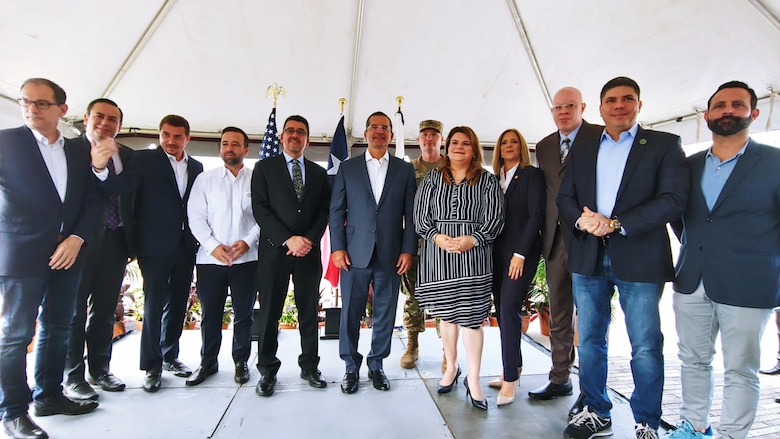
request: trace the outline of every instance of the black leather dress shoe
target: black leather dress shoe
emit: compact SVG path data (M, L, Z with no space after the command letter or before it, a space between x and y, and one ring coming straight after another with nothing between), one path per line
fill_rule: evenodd
M235 365L235 373L234 380L236 383L243 384L248 382L250 376L247 362L236 362Z
M359 377L357 372L347 372L344 376L342 381L341 388L342 392L348 394L353 394L357 392L358 388Z
M585 397L583 393L580 393L577 399L570 409L568 413L568 419L571 420L575 416L584 410L584 399Z
M63 386L63 393L70 399L80 401L97 400L99 396L86 381L82 381L80 382L70 383Z
M184 378L188 377L192 374L192 370L182 362L178 359L174 359L169 362L167 361L163 362L163 368L168 371L172 372L175 376Z
M34 412L36 416L48 416L57 414L72 415L79 415L91 412L99 406L98 402L90 400L82 401L74 401L61 394L48 398L34 401Z
M550 400L562 396L567 396L572 395L573 391L571 379L566 384L557 384L550 382L528 393L529 396L535 399L542 400Z
M256 395L261 396L269 397L274 393L275 389L275 384L277 383L277 379L275 375L271 376L265 375L260 378L256 387Z
M161 386L161 371L158 369L153 369L151 370L147 370L145 376L144 381L142 387L144 391L151 393L157 392Z
M4 430L7 436L14 439L46 439L50 436L32 420L26 413L14 419L2 421Z
M185 385L190 386L194 386L200 384L205 381L207 377L215 374L218 372L218 368L216 367L207 368L202 366L199 366L190 377L186 378Z
M759 373L769 375L775 375L780 374L780 360L778 360L778 362L772 367L768 369L763 369L759 370Z
M390 384L389 380L382 369L378 369L376 370L369 370L368 377L373 383L373 387L378 390L388 391L390 388Z
M323 379L319 370L315 369L311 371L301 370L300 377L308 382L311 387L318 388L324 388L327 386L327 382Z
M125 383L109 372L100 376L96 378L89 378L88 382L93 385L96 385L102 388L104 391L113 392L123 391L126 387Z

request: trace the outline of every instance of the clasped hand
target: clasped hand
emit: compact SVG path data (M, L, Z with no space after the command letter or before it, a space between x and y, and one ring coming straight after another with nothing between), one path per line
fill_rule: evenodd
M475 243L473 236L469 235L464 235L453 238L445 234L437 234L434 238L434 243L440 248L449 253L454 253L459 254L467 251L473 248Z
M614 231L614 230L610 225L610 220L600 213L592 211L586 206L584 206L583 211L577 222L577 225L580 229L598 237L602 237Z

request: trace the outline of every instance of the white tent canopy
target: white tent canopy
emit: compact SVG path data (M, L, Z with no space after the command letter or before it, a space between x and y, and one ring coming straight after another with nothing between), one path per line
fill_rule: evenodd
M488 145L507 127L517 127L533 144L555 129L549 111L550 97L558 88L570 85L580 88L588 105L584 118L599 124L598 95L602 84L616 76L631 76L641 85L643 106L639 119L646 126L682 134L685 144L696 141L696 114L719 84L734 78L748 82L760 97L761 116L751 129L765 131L770 110L770 88L780 91L780 0L659 0L541 1L525 0L327 0L138 0L0 1L0 129L22 124L16 100L23 79L44 76L60 84L68 92L68 121L80 120L89 101L99 96L115 100L125 112L124 130L154 133L161 117L172 112L187 117L195 134L211 137L227 124L242 127L256 138L261 137L273 102L265 90L272 82L283 86L288 94L278 102L278 118L298 113L310 119L312 140L329 140L339 119L339 98L346 98L347 134L357 141L362 137L366 117L374 111L396 112L396 96L404 96L405 138L413 144L420 119L441 119L446 127L469 124ZM771 129L780 129L780 111L773 111ZM701 139L710 136L702 122Z

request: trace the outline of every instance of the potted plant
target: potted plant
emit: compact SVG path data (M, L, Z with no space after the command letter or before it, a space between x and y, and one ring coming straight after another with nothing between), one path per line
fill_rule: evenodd
M543 259L541 257L536 269L536 272L529 289L528 301L538 317L540 322L540 327L542 335L549 336L550 311L549 308L550 304L549 291L546 279L546 267Z
M234 312L232 305L232 297L228 296L225 303L223 312L222 321L222 329L228 329L232 319Z
M293 329L297 327L298 319L298 311L295 302L294 295L294 291L290 290L286 296L282 311L282 314L279 320L279 325L280 329Z

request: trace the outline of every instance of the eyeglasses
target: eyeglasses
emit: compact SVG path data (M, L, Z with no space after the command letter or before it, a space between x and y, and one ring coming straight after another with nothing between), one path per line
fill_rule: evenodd
M307 133L304 129L300 129L286 128L283 132L288 135L297 134L300 136L305 136L308 134Z
M369 127L368 125L368 130L373 131L381 130L382 131L390 131L390 127L386 125L370 125Z
M582 104L576 103L567 103L569 104L556 105L551 107L551 111L558 112L559 112L565 109L570 111L581 105Z
M34 104L37 108L42 109L47 109L53 105L61 105L55 102L51 102L44 100L38 100L32 101L25 98L18 98L17 101L20 106L27 108Z

